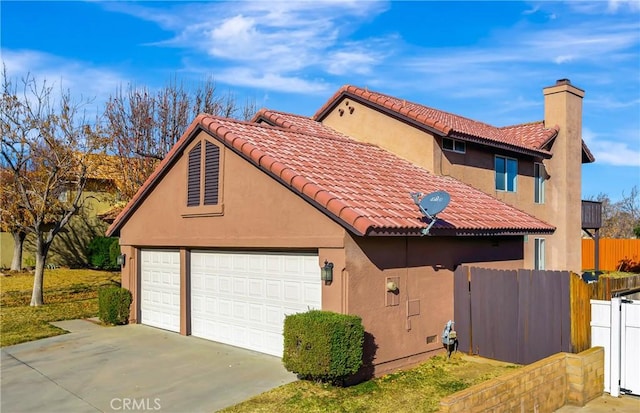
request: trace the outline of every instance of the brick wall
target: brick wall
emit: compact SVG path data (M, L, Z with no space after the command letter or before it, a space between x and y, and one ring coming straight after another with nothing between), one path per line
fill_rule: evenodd
M578 354L567 354L567 403L575 405L582 406L589 401L601 394L602 394L604 386L604 352L602 347L595 347Z
M525 411L538 412L552 412L566 404L582 405L603 393L604 383L604 348L595 347L578 354L560 353L551 356L507 374L471 387L444 398L440 404L442 413L494 411L499 412Z

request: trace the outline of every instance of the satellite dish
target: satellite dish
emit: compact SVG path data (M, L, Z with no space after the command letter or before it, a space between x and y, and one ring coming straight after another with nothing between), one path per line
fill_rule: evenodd
M423 196L423 193L413 192L410 194L415 203L426 217L430 219L430 222L426 228L422 230L422 235L428 235L431 228L435 223L437 219L436 215L444 210L448 205L450 201L450 195L445 191L436 191Z
M447 192L443 191L436 191L426 195L420 200L419 205L426 213L429 218L433 217L444 210L448 205L450 201L450 196Z

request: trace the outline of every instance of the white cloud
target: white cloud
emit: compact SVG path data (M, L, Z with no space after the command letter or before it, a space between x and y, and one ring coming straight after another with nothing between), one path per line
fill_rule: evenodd
M245 87L258 88L262 90L269 90L281 92L301 94L314 94L322 92L326 92L330 89L327 84L321 81L310 81L297 77L289 77L283 76L277 73L270 73L262 71L257 71L244 67L233 67L217 72L216 79L225 83L238 85Z
M588 128L583 128L583 139L595 157L597 163L606 164L614 166L625 166L640 167L640 131L636 131L632 136L622 133L616 133L610 138L596 133Z
M280 82L288 91L295 88L304 76L308 85L323 74L340 75L347 73L370 74L384 57L378 47L384 38L368 39L358 42L347 40L350 33L358 28L360 23L385 11L389 4L379 1L355 1L349 1L241 2L179 4L169 9L130 3L109 4L104 7L155 22L164 29L173 33L168 39L154 44L158 46L179 47L191 53L203 53L211 59L211 66L216 65L216 71L223 67L245 66L250 73L269 72L280 80L289 79L295 80L290 86ZM259 77L253 75L239 78L225 77L233 85L243 85L256 82ZM200 70L194 67L187 67L187 71ZM323 87L322 83L313 89Z
M88 107L101 106L118 87L126 83L125 79L118 73L112 70L93 66L81 61L65 59L46 53L30 50L14 50L2 49L2 60L7 69L7 74L9 78L19 81L27 75L33 76L38 83L45 81L52 89L53 96L59 96L61 91L70 91L77 102L90 100Z
M640 2L637 0L608 0L608 12L615 13L622 10L624 11L625 8L632 12L636 12L640 10Z

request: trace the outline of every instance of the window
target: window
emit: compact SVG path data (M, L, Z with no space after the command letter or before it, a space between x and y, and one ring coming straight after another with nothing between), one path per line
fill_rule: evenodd
M544 186L546 178L546 173L544 165L540 163L534 163L534 181L535 179L534 188L534 202L538 204L542 204L545 202L544 197L544 193L545 191Z
M204 140L196 144L188 153L187 203L187 207L195 207L203 205L207 206L218 205L220 184L219 180L220 170L220 148L211 142ZM204 143L204 155L203 152L203 141Z
M545 270L545 238L535 238L534 251L534 269L539 270Z
M510 192L516 192L516 188L518 164L516 159L497 156L495 158L495 184L496 190L500 190Z
M69 191L65 190L64 190L59 194L58 199L59 201L64 203L67 202L68 202L69 196Z
M459 153L465 153L466 151L466 143L463 141L461 141L449 138L443 138L443 149Z

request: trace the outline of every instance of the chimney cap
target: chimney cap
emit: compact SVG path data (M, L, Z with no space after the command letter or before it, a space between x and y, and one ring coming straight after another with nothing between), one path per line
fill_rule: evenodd
M569 79L565 78L564 78L556 81L556 85L570 85L571 83Z

